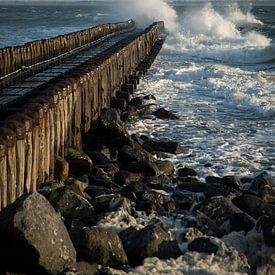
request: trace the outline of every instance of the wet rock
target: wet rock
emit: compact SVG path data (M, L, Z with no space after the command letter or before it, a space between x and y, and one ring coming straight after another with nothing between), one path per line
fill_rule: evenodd
M182 153L182 149L178 142L170 141L160 141L152 139L149 139L145 140L142 146L147 150L150 152L160 151L163 152L167 152L173 154L177 154Z
M145 100L156 100L156 97L154 95L150 94L151 95L147 95L143 97Z
M69 179L71 180L67 180L65 186L64 191L71 191L85 198L88 198L85 192L85 190L89 185L90 184L73 178Z
M196 228L185 228L181 233L178 240L180 243L193 241L193 240L197 239L201 237L203 237L203 233Z
M254 212L255 214L256 209L260 208L263 203L263 201L258 197L253 195L245 194L246 195L239 196L233 199L232 202L239 208L243 211L251 215L253 215Z
M143 104L143 100L142 97L134 97L136 98L132 98L128 104L130 106L141 106Z
M262 217L257 221L256 228L259 232L260 229L263 233L265 243L269 245L274 247L275 245L275 216L271 216L273 217Z
M203 191L206 197L210 198L213 197L221 196L225 197L229 197L233 194L228 190L227 190L220 188L209 185L205 185L204 191Z
M189 251L194 251L202 253L215 254L216 254L218 250L218 246L211 242L211 239L210 239L206 237L201 237L194 240L190 243L189 242L188 247Z
M151 113L151 104L148 104L148 105L129 107L128 107L127 111L123 112L121 116L121 120L123 121L132 120L130 119L135 119L137 117L141 117L145 115L150 115Z
M216 222L207 216L203 213L199 211L195 211L193 214L193 216L186 217L184 221L184 227L189 228L195 228L199 230L204 234L211 236L217 235L219 231L219 227Z
M141 179L141 175L136 173L132 173L128 171L119 170L114 176L114 180L117 184L121 186L130 184L132 182L137 182Z
M255 220L247 214L245 213L234 213L229 219L230 225L230 229L231 233L233 231L239 232L237 231L245 231L245 233L249 232L255 225Z
M240 179L235 176L226 176L222 178L222 184L224 188L232 188L237 190L241 190L242 186L242 184L240 180Z
M118 154L118 160L119 162L128 164L131 163L135 163L143 161L144 159L142 155L132 147L128 145L125 145L121 147Z
M222 184L222 178L213 176L207 176L205 179L206 184L209 185L221 186Z
M64 159L58 156L56 158L54 172L55 176L54 176L56 180L63 182L68 178L69 174L69 163Z
M86 151L86 154L90 157L92 161L95 166L100 165L107 165L111 163L110 159L102 153L98 151Z
M149 187L153 189L159 190L163 190L167 192L173 192L174 188L171 186L172 182L171 178L169 176L163 175L161 175L157 177L144 177L143 180L144 184Z
M122 209L123 211L128 213L131 214L131 201L129 199L122 197L118 196L114 196L109 203L109 211L111 212L115 212Z
M70 170L70 174L77 175L89 174L91 171L93 163L89 156L84 153L83 151L72 148L68 148L66 159L69 164Z
M170 176L174 174L175 168L174 170L174 166L172 162L167 160L159 160L154 163L157 165L157 166L161 174L164 175Z
M184 190L177 189L173 191L172 198L175 200L177 209L187 210L191 210L190 209L196 200L196 194L192 192Z
M75 229L75 231L71 231L70 234L77 251L78 257L87 262L92 264L95 263L100 264L106 266L119 266L127 263L128 261L127 257L124 250L120 239L117 234L110 229L92 227L90 228L85 227L81 229Z
M99 186L105 187L106 188L115 189L119 187L116 183L109 179L111 178L104 176L93 176L95 177L90 177L90 185Z
M178 177L184 177L193 176L197 176L197 172L193 169L191 168L186 167L178 169L177 173Z
M271 275L275 274L275 267L274 265L270 265L268 264L266 265L265 265L261 267L257 268L256 274L259 275Z
M112 179L117 171L119 171L119 168L117 164L109 163L111 164L99 165L93 167L92 175L95 176L101 176L106 177L110 179Z
M193 192L204 192L205 188L205 184L199 181L199 179L194 177L186 177L184 178L177 178L176 180L177 186L177 190L187 190Z
M49 273L54 274L61 272L67 267L76 261L76 252L70 239L67 231L54 209L46 199L41 195L37 193L27 194L22 196L6 208L0 214L0 226L6 234L1 234L1 261L7 265L15 266L15 262L18 267L25 266L32 268L37 265Z
M111 102L110 104L111 108L123 110L126 109L127 103L125 99L121 98L113 98L112 97Z
M152 113L155 116L160 119L177 119L179 118L170 111L163 108L160 108L158 109Z
M167 242L173 241L168 231L164 227L162 223L156 223L158 224L149 225L142 229L138 231L134 230L130 230L122 231L119 235L122 241L125 250L127 254L130 261L134 264L141 264L142 260L148 257L152 257L158 255L161 259L161 257L170 258L180 255L174 251L169 250L171 254L167 253L160 254L160 251Z
M99 267L97 264L91 264L81 261L83 262L78 262L74 264L74 267L65 269L60 275L90 275L96 274L97 271Z
M118 147L119 148L124 145L132 145L132 140L125 130L120 119L120 117L118 113L115 109L109 109L105 111L104 111L100 117L99 119L97 132L102 136L102 137L107 145L110 146Z
M87 193L92 199L98 196L100 196L106 194L111 194L112 192L113 191L108 188L101 186L93 186L91 185L85 189L85 193Z
M95 198L94 199L92 202L95 209L97 213L105 213L105 212L109 211L110 202L115 198L119 197L119 195L113 194L105 194L100 196L99 196Z
M157 211L159 213L167 212L171 212L175 210L175 203L173 199L171 198L169 194L166 194L160 191L150 190L144 190L146 191L137 192L136 195L137 199L136 204L136 209L140 211L144 211L148 213L150 213L153 209L153 211Z
M273 187L275 187L275 179L270 175L266 172L265 171L256 176L252 182L251 186L251 190L258 192L260 192L263 187L267 185Z
M156 164L150 161L146 160L141 162L133 164L123 165L122 169L135 173L139 173L148 176L157 176L161 173L160 172Z
M198 210L202 212L210 218L214 220L219 226L223 224L229 217L235 213L241 213L241 210L234 205L230 200L221 196L217 196L219 197L213 197L204 201L196 206L194 210Z
M64 192L60 191L62 192L58 195L50 197L50 201L58 213L59 212L65 219L65 223L68 228L70 227L73 220L79 220L86 226L91 226L96 224L97 220L97 215L93 207L86 199L75 193L71 191Z
M275 188L267 185L266 185L260 190L259 194L262 199L265 203L271 204L275 204Z

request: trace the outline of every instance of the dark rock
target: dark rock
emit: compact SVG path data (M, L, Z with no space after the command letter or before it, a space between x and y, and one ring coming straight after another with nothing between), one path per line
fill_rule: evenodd
M97 215L93 207L86 199L75 193L71 191L63 192L61 191L60 195L55 197L51 196L50 201L54 207L56 211L60 213L65 219L65 223L68 228L70 227L73 220L79 220L86 226L91 226L96 224L97 220Z
M103 138L105 143L110 146L118 147L119 148L124 145L132 145L133 142L123 127L120 117L118 113L115 109L108 109L102 113L99 119L98 126L98 131Z
M245 213L236 213L232 215L229 220L230 224L230 229L231 233L233 231L239 232L240 231L245 231L245 233L249 232L255 225L255 220L247 214Z
M172 198L175 200L176 204L176 208L179 209L186 210L190 210L190 209L194 203L194 202L196 199L196 194L192 192L188 191L180 190L174 190L173 195L172 193Z
M111 194L105 194L107 195L102 195L98 197L94 198L94 201L93 199L92 203L97 213L104 213L109 211L110 202L115 198L119 197L119 195Z
M68 161L70 169L70 174L77 175L89 174L91 171L92 165L93 165L92 161L89 156L84 153L83 151L72 148L69 148L67 152L66 160Z
M127 257L125 253L120 239L116 233L109 229L92 227L90 228L85 227L81 229L73 229L76 231L71 231L70 234L77 251L78 257L91 264L95 263L100 264L106 266L118 266L128 263Z
M214 165L210 163L207 163L203 165L205 166L203 167L208 168L210 168Z
M190 243L189 242L188 247L189 251L195 251L201 253L216 254L218 250L218 246L213 243L209 238L205 237L201 237L194 240Z
M157 160L155 163L157 166L159 170L162 175L170 176L174 174L175 168L174 170L174 166L172 162L167 160Z
M159 108L159 109L153 112L153 115L160 119L177 119L179 118L170 111L163 108Z
M110 159L107 157L102 153L98 151L86 151L86 153L91 159L94 165L104 165L108 164L107 165L111 163Z
M37 193L27 194L22 196L0 212L0 227L5 233L1 232L0 236L1 242L1 260L5 265L13 267L15 265L19 267L24 266L32 267L37 266L45 270L49 273L54 274L61 272L67 267L76 261L76 252L70 239L67 230L60 220L54 209L46 199L41 195Z
M222 184L224 188L232 188L237 190L241 190L242 186L242 184L240 180L240 179L235 176L226 176L222 178Z
M99 267L97 264L90 264L86 262L78 262L74 264L74 268L67 269L63 271L60 275L92 275L96 274L97 271Z
M93 177L90 177L90 184L96 186L101 186L103 187L115 189L119 187L115 182L111 181L108 177L104 176L97 176Z
M214 220L219 226L223 224L229 217L235 213L239 213L242 211L234 205L230 200L221 196L217 196L219 197L212 197L209 199L207 199L201 203L196 206L194 210L198 210L202 212L210 218Z
M142 162L140 161L144 160L142 155L132 147L128 145L125 145L121 147L118 154L118 161L122 163L127 163L125 164L133 163Z
M263 201L258 197L253 195L245 194L246 195L239 196L233 199L232 202L239 208L243 211L249 214L249 215L253 214L256 210L258 208L263 204Z
M263 187L267 185L273 187L275 187L275 179L270 175L266 172L262 172L262 173L255 177L253 181L252 182L251 186L251 190L258 192L260 192Z
M265 203L274 204L275 204L275 188L273 187L271 187L267 185L265 186L260 190L259 194L262 199Z
M85 192L85 190L89 185L89 183L85 182L72 178L69 180L67 180L64 188L64 192L67 191L71 191L81 196L82 197L89 199L89 198Z
M123 165L122 169L135 173L139 173L148 176L157 176L161 173L160 172L156 164L150 161L146 161L148 160L134 164Z
M224 190L224 189L212 186L206 185L204 191L203 191L206 197L210 198L211 197L221 196L225 197L229 197L232 193L228 190Z
M197 172L193 169L191 168L186 167L178 169L177 173L178 177L184 177L193 176L197 176Z
M132 98L128 104L130 106L141 106L143 104L143 100L142 97L134 97L136 98Z
M143 180L144 184L149 187L153 189L159 190L163 190L167 192L173 192L173 188L174 189L171 185L172 181L171 178L165 175L161 175L157 177L144 177Z
M191 217L186 217L186 219L184 221L184 226L187 228L195 228L207 235L213 236L218 234L219 232L219 227L216 222L207 216L203 213L199 211L195 211Z
M194 177L186 177L184 178L178 178L176 179L177 185L177 190L187 190L193 192L204 192L205 188L205 184L199 181L200 180Z
M125 171L121 170L116 173L115 172L114 179L115 183L116 183L121 186L130 184L132 182L137 182L141 179L141 175L136 173L132 173L128 171Z
M69 175L69 163L64 159L58 156L56 158L54 172L54 178L59 181L61 182L65 182Z
M149 225L142 229L137 231L130 229L125 230L127 231L122 231L119 235L122 241L125 250L127 254L130 261L134 264L141 264L142 260L148 257L153 257L157 255L161 258L168 259L173 257L177 257L181 254L179 252L173 251L170 249L165 252L167 253L160 253L165 246L170 246L176 247L174 243L171 245L170 241L173 241L168 231L164 227L162 223L156 223L158 224Z
M177 241L173 240L169 241L164 241L159 245L158 250L154 256L160 259L171 259L171 258L175 259L182 255L182 254L179 248Z
M95 176L101 176L109 178L110 180L114 177L115 173L119 171L119 168L117 164L109 163L111 164L99 165L93 167L92 175Z
M156 100L156 97L155 96L150 94L151 95L147 95L143 97L145 100Z
M178 142L170 141L161 141L150 139L146 139L148 140L145 140L142 146L148 151L151 152L159 151L163 152L167 152L173 154L177 154L182 153L182 149Z
M207 185L218 185L218 186L222 185L222 178L213 176L207 176L205 179Z
M125 212L129 212L127 213L131 214L131 201L124 197L116 196L114 197L113 197L109 203L109 211L111 212L115 212L121 209Z
M259 232L260 229L263 233L265 243L273 247L275 246L275 216L269 217L263 216L257 221L256 228Z
M151 104L148 105L138 106L133 107L129 106L127 110L128 111L123 112L121 116L121 120L123 121L132 120L130 119L135 119L137 117L141 117L145 115L150 115L151 113Z
M86 193L92 198L106 194L111 194L112 192L113 191L108 188L101 186L93 186L91 185L85 189L85 193Z
M112 98L111 101L111 105L110 103L111 108L123 110L126 109L127 103L125 99L121 98Z

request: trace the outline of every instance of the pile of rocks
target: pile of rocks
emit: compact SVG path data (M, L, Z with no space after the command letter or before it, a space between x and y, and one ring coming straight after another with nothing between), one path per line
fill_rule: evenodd
M55 182L42 183L38 192L26 194L0 212L0 249L1 255L0 274L127 274L171 274L275 274L275 204L275 180L265 171L252 179L240 179L236 176L216 177L207 177L203 182L192 168L185 167L175 170L172 161L157 158L161 153L178 154L183 150L177 142L158 140L136 134L130 136L125 129L123 121L151 113L149 104L143 105L144 101L154 97L132 98L126 110L110 109L105 111L98 120L97 129L85 135L83 151L75 148L68 148L66 159L56 157ZM164 109L159 109L152 114L162 119L178 119L175 115Z

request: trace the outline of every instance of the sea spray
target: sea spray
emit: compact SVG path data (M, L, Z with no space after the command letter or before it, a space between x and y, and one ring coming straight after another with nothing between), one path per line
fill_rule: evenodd
M178 26L177 22L178 18L176 11L164 0L143 0L139 1L133 0L128 0L126 1L122 1L117 7L123 12L122 17L125 18L124 16L131 17L136 21L137 25L141 27L145 27L155 21L164 21L167 32L173 33L177 31Z

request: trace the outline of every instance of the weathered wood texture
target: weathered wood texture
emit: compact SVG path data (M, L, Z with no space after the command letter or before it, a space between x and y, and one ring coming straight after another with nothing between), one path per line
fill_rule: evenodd
M40 183L53 179L55 156L65 156L67 147L72 145L80 148L82 144L82 135L92 127L104 108L108 108L112 99L125 81L136 68L146 68L141 64L148 64L146 57L158 42L158 38L164 27L163 22L156 22L139 35L127 39L101 55L96 60L92 61L73 71L69 77L62 79L45 90L39 91L39 95L22 107L21 111L10 116L0 125L0 208L4 207L25 192L36 190Z
M0 77L20 69L25 66L30 66L34 64L57 56L94 41L109 34L126 29L130 28L134 26L134 22L130 20L126 22L104 24L99 26L68 34L55 37L54 38L39 40L27 43L22 46L8 47L0 49Z

